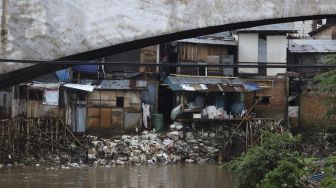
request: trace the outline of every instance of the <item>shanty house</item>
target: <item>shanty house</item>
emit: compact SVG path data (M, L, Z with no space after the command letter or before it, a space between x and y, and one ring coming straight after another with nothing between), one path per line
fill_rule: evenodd
M237 43L230 33L226 32L206 36L196 37L198 38L185 39L177 41L178 45L177 60L178 63L195 63L203 65L210 64L233 64L235 60L236 50ZM234 76L234 68L228 68L224 69L220 67L178 67L176 71L177 74L187 75L202 76Z
M233 64L236 56L237 43L233 36L228 32L227 32L181 40L161 45L160 50L160 62L165 63L178 65L179 64L197 64L201 65L214 64ZM159 93L160 93L158 101L159 107L158 112L163 114L165 118L165 124L171 123L170 116L172 109L178 105L180 101L175 100L181 92L188 91L188 84L196 84L193 86L205 91L208 90L206 80L211 80L210 76L217 76L221 77L226 76L234 76L235 72L234 68L228 68L224 69L220 67L193 66L195 67L182 67L162 68L160 72L162 76L164 84L159 86ZM212 94L221 90L212 88L211 83L208 89L214 89ZM180 84L180 79L188 79L187 83L181 82ZM201 97L206 97L208 92L203 92ZM191 95L196 92L187 92ZM184 89L179 85L183 85Z
M137 128L141 128L142 122L142 112L141 107L142 103L141 96L141 90L146 88L146 81L140 80L102 80L101 84L92 92L88 93L87 100L87 119L87 129L102 128L122 128L135 130Z
M139 79L119 79L112 80L108 79L96 80L91 80L82 78L79 83L66 83L63 85L66 89L68 97L66 115L66 121L69 126L71 126L74 132L84 132L88 130L117 129L126 129L135 131L136 128L142 128L142 113L141 106L143 101L142 94L147 86L147 81ZM131 72L127 75L123 75L124 78L134 76Z
M245 81L241 79L232 77L208 76L209 77L201 76L173 75L169 75L164 81L168 86L172 90L176 93L176 99L175 104L180 108L181 108L179 113L182 117L182 121L192 120L192 122L203 121L221 121L223 122L231 120L240 120L242 116L242 112L245 105L245 93L250 92L254 92L261 89L257 84ZM176 119L178 117L171 117L172 119ZM256 99L252 98L253 102ZM174 113L175 108L172 113Z
M13 92L11 106L11 117L18 117L18 116L26 118L58 118L63 117L63 112L62 105L59 99L63 97L59 95L63 93L63 90L60 90L60 83L38 83L34 82L32 83L27 83L23 84L13 87Z
M288 46L289 56L288 60L288 64L293 65L320 65L325 63L325 59L326 55L335 54L336 52L336 44L335 40L321 40L307 39L303 40L297 39L289 40ZM327 71L329 69L315 68L293 68L290 70L301 74L300 75L306 80L311 80L316 74Z
M293 113L288 112L290 116L296 115L297 119L295 124L297 124L302 127L312 127L323 124L330 124L333 122L329 122L323 117L327 109L323 101L327 96L320 93L317 93L311 90L311 86L314 76L320 73L332 70L327 68L309 67L305 68L291 68L292 73L289 79L289 95L290 103L289 110L291 107ZM288 48L289 52L289 64L294 65L322 65L326 63L328 57L334 55L336 52L336 40L317 39L315 40L311 39L309 40L289 40L289 44Z
M104 64L106 65L95 66L82 65L73 70L75 73L73 77L75 82L79 83L87 87L87 85L95 85L93 91L80 91L75 88L71 89L71 105L73 110L67 114L72 115L68 122L72 124L73 130L82 132L88 130L126 129L135 131L136 128L142 129L142 103L149 104L151 113L155 113L157 109L157 86L155 74L157 70L155 67L127 66L116 66L112 64ZM158 46L150 46L145 48L128 51L104 57L95 61L107 62L128 63L138 64L147 63L157 63Z
M238 38L238 64L243 65L263 65L270 64L287 65L287 53L288 35L297 32L294 29L293 23L285 23L283 24L275 24L249 28L243 29L236 31ZM267 68L262 67L258 68L238 68L238 74L239 76L251 82L254 82L262 85L263 89L256 92L255 96L252 94L246 94L247 99L246 102L247 106L251 106L251 99L261 97L264 99L254 107L258 116L265 117L269 117L281 119L286 123L287 113L287 90L288 90L286 73L288 69L284 68Z

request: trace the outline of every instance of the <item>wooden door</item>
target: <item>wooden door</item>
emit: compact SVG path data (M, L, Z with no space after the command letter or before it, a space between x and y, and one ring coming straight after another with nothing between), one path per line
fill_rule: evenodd
M113 124L112 123L112 108L101 108L101 115L100 120L101 118L101 123L100 127L103 128L111 128Z
M90 107L89 106L87 113L87 124L88 128L99 128L100 126L100 108Z
M122 108L113 108L112 111L112 124L114 128L123 128L124 113Z

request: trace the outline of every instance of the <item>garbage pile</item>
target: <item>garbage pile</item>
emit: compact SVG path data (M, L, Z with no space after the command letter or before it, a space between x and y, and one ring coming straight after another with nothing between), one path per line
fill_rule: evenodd
M172 123L169 131L158 133L145 131L140 134L132 135L120 135L107 138L103 138L91 135L75 136L61 120L55 119L26 121L25 119L15 119L2 124L2 130L6 130L1 138L0 167L3 165L26 165L47 166L60 165L66 168L88 166L102 166L156 164L171 164L180 162L197 163L211 163L222 159L229 160L240 155L244 151L247 144L256 143L260 134L260 129L265 129L277 131L281 131L282 127L279 123L271 121L260 121L251 122L237 129L237 124L233 124L229 126L203 126L197 129L196 126L185 126L177 122ZM327 152L335 151L334 147L336 143L332 142L322 148L327 148ZM321 140L321 144L325 140L335 141L336 130L334 134L329 136ZM28 129L22 129L19 127L28 127ZM304 147L310 150L311 147ZM17 124L21 126L11 126Z
M176 130L163 134L151 133L146 131L139 135L126 135L118 136L106 139L95 137L97 136L86 136L89 140L90 146L88 150L88 163L95 166L120 165L125 165L134 164L138 165L143 164L171 164L183 161L190 163L204 163L215 162L215 160L218 155L219 149L223 146L224 141L215 137L215 133L211 132L187 132L184 136L182 131Z
M322 158L326 157L330 155L336 155L336 133L330 132L328 133L322 133L304 134L302 135L302 139L301 148L303 155L308 156L313 156L318 158Z

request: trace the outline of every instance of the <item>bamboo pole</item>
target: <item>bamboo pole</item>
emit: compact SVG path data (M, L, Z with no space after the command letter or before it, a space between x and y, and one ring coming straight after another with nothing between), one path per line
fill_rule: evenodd
M245 148L247 152L248 148L248 121L246 121L245 125L246 129L245 136L245 142L246 148Z
M4 127L5 123L3 122L1 122L1 138L0 147L3 147L4 133Z
M0 146L1 150L0 155L0 160L7 159L11 154L12 159L16 160L25 159L31 155L33 155L37 157L46 155L50 152L53 154L58 153L62 150L68 150L67 145L69 142L73 140L82 146L81 142L78 139L64 123L63 119L57 118L51 118L46 119L34 118L25 119L21 118L15 118L5 121L0 121ZM58 138L63 135L65 136L61 139Z
M56 130L55 133L56 131L55 136L55 141L58 145L59 144L58 141L58 132L59 122L59 118L58 118L55 125ZM58 155L59 151L58 148L56 152Z
M250 145L253 145L253 134L252 123L250 120L249 124L250 132Z
M54 153L54 149L53 144L54 140L52 139L54 139L53 134L53 122L51 118L50 120L50 124L49 125L51 137L51 146L52 150L51 148L52 152L52 155Z
M225 148L227 144L231 141L232 137L236 134L238 130L245 121L246 120L246 116L245 118L244 116L242 120L237 127L230 136L228 140L224 145L223 148ZM248 114L250 114L252 110L259 102L263 97L259 97L258 99L253 105L247 113Z
M72 132L73 131L69 130L69 128L67 126L63 125L70 134L79 144L80 145L82 146L82 144Z

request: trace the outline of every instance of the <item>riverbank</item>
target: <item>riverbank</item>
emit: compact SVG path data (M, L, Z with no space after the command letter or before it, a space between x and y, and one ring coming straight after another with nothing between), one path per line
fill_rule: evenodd
M147 131L136 133L119 135L107 134L104 137L91 135L75 135L62 121L50 122L43 122L39 121L27 122L20 120L17 126L10 126L10 124L5 124L7 132L1 135L0 150L0 164L8 165L21 164L28 166L43 165L47 166L54 165L62 165L71 167L80 165L97 166L102 166L107 165L111 166L118 165L171 164L183 162L192 163L210 163L227 161L238 156L251 146L257 143L260 134L260 130L264 129L269 130L282 130L281 124L270 121L250 121L239 126L236 122L229 125L231 126L219 125L213 126L205 123L196 127L190 126L184 126L176 122L171 125L169 130L159 132Z
M216 130L194 130L190 131L174 130L166 132L157 133L145 131L139 134L129 135L121 135L105 138L89 135L79 136L80 144L75 141L67 142L63 149L59 148L52 151L45 151L43 155L38 155L39 152L26 153L22 158L15 158L9 153L2 163L11 166L16 165L41 166L53 166L57 165L65 167L94 166L104 166L135 165L169 164L182 163L196 163L200 164L207 163L216 163L220 151L223 147L225 142L228 138L230 133L226 130L221 128ZM47 150L47 148L42 149Z

